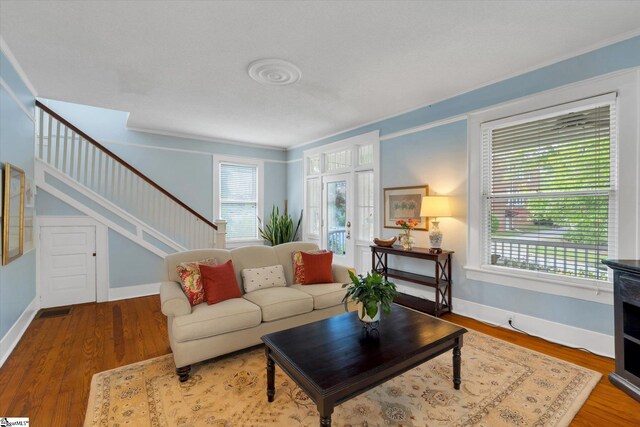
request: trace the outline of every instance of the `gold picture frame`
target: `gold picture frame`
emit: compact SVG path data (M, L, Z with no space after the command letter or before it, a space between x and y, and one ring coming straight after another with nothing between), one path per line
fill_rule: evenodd
M20 257L23 253L24 223L24 204L25 174L23 170L6 162L4 171L3 208L2 255L2 265L6 265L12 261Z
M428 231L428 221L424 218L420 217L420 212L422 197L429 195L429 185L421 185L419 186L384 188L384 228L401 229L394 223L400 219L414 218L421 222L413 229L415 230ZM403 203L405 205L401 208L397 205Z

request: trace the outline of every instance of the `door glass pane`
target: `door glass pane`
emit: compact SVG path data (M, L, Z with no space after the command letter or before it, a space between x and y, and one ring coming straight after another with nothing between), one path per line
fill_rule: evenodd
M347 188L346 181L327 182L327 201L328 205L327 226L327 249L337 255L346 255L346 224Z

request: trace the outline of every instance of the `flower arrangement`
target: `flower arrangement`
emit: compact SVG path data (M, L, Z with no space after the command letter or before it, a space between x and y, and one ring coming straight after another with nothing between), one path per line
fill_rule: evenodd
M401 219L396 221L396 225L400 226L404 231L405 229L405 234L407 231L409 232L415 228L415 227L421 222L417 220L412 218L410 218L407 220Z
M421 222L416 219L410 218L406 220L404 219L397 220L396 223L403 231L399 236L399 240L405 250L409 250L412 248L414 241L411 235L411 231Z

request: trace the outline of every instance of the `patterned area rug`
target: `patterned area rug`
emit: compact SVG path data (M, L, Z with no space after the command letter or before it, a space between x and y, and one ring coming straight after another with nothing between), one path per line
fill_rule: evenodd
M451 351L336 407L333 416L333 426L567 426L602 376L598 373L470 330L466 335L462 352L462 387L458 392L452 388ZM319 421L315 405L277 366L275 402L268 404L266 394L266 367L263 349L259 348L193 366L191 380L180 384L175 374L172 356L168 355L96 374L92 381L85 426L221 426L317 426Z

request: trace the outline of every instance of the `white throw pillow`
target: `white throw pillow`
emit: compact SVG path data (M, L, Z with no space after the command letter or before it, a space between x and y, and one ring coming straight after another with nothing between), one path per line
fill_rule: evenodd
M251 292L256 290L269 288L272 287L283 287L288 286L285 277L283 265L275 265L266 267L259 268L243 269L242 274L243 284L245 292Z

